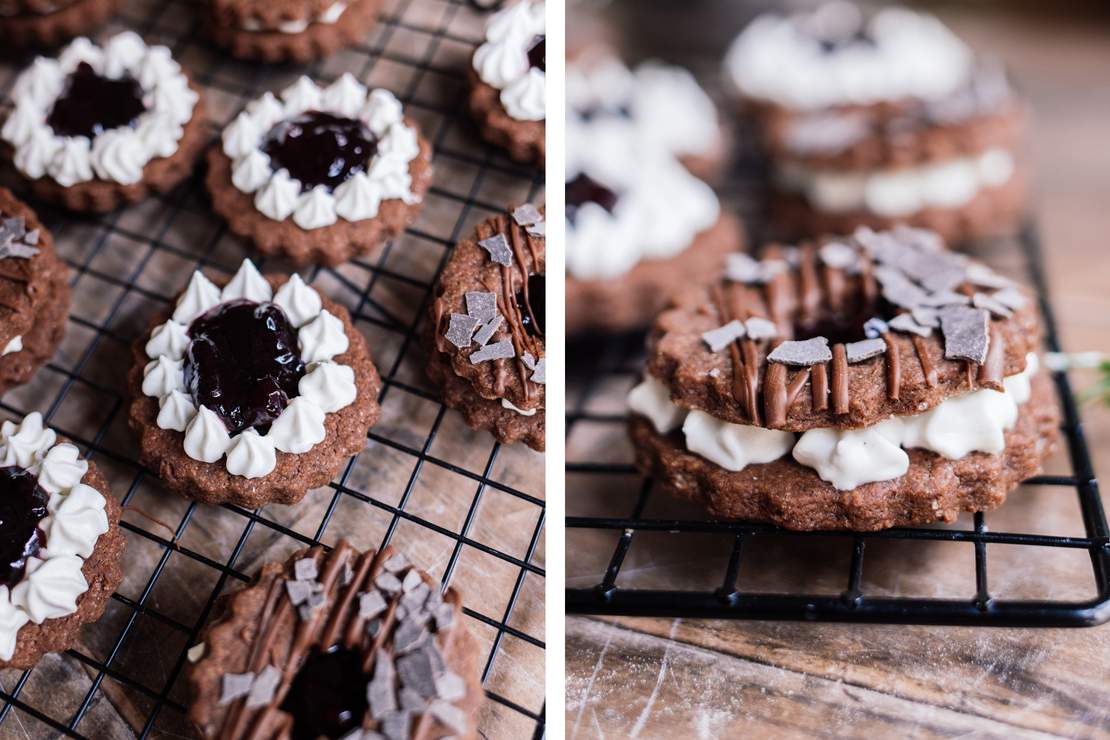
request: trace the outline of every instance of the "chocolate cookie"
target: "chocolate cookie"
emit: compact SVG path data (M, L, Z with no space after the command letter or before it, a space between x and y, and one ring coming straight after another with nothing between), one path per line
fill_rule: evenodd
M153 192L166 192L190 174L206 138L203 96L165 46L147 46L137 34L125 31L111 38L102 48L81 37L75 40L55 59L40 57L16 79L12 94L14 108L0 131L13 164L35 196L76 211L105 212L143 199Z
M42 226L33 210L13 196L10 191L0 188L0 395L15 386L25 383L55 352L64 334L70 299L67 269L56 254L50 233Z
M341 48L354 46L365 39L375 24L381 0L231 0L214 0L209 4L207 29L213 40L237 58L270 62L294 62L302 64L329 56Z
M390 548L361 554L344 540L329 552L319 546L299 552L287 562L266 564L251 585L223 599L219 613L201 634L201 642L190 651L191 667L188 676L192 699L188 714L203 738L387 738L401 740L412 738L477 738L476 713L482 698L478 645L463 624L460 600L454 589L441 593L439 584Z
M770 164L775 197L774 221L784 235L794 237L847 232L863 224L879 229L906 223L930 228L955 241L1015 232L1027 194L1023 149L1026 113L1002 69L977 59L971 50L933 17L898 8L882 9L867 19L851 4L837 3L787 17L762 15L736 39L726 60L726 72L744 106L757 120Z
M765 520L796 529L871 529L954 519L960 511L996 506L1020 480L1036 473L1055 441L1057 413L1048 382L1035 375L1042 326L1029 292L981 264L946 250L935 233L900 226L882 234L863 229L851 237L793 247L769 246L760 261L739 253L729 257L725 277L715 285L684 290L658 318L650 334L646 379L630 393L631 428L640 466L679 494L703 501L715 515Z
M245 238L264 254L279 254L300 265L316 261L333 266L371 252L398 235L417 217L432 179L431 148L412 121L404 116L400 101L384 88L369 91L348 73L323 89L305 76L282 92L280 99L268 92L248 105L224 130L221 143L210 149L207 183L215 211L225 218L231 231Z
M505 149L515 161L542 167L545 162L545 83L546 73L545 50L545 3L535 0L522 0L494 14L487 23L484 41L475 51L468 72L470 84L469 107L483 139Z
M6 420L0 428L0 490L0 630L0 668L31 669L45 653L62 651L74 645L81 627L98 619L122 577L121 560L126 541L119 529L120 506L109 496L107 482L91 463L81 458L78 448L59 439L51 429L44 428L42 416L36 411L17 424Z
M0 16L0 40L6 47L20 49L32 46L54 46L77 36L90 33L102 25L123 6L124 0L7 0L3 6L4 14Z
M525 204L479 225L473 238L462 241L456 247L437 284L430 312L429 361L426 369L430 379L443 392L445 404L460 411L470 427L488 429L500 442L508 444L520 441L541 452L545 446L545 275L546 271L545 226L543 211Z
M308 490L329 483L349 458L364 449L367 431L381 413L377 399L381 384L362 334L353 326L346 310L305 284L298 276L263 275L246 259L237 274L220 288L197 271L172 311L158 319L151 333L138 339L133 348L134 362L128 378L132 395L129 424L140 436L140 461L155 471L168 488L205 503L233 503L252 508L268 503L292 504L300 501Z

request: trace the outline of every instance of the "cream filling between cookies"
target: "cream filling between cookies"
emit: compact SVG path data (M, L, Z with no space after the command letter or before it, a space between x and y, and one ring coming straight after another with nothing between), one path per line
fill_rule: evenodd
M310 25L319 23L329 25L337 23L348 6L346 2L339 2L334 3L310 18L285 21L281 23L275 28L265 28L261 22L254 19L247 19L242 23L241 28L247 31L274 31L286 34L296 34L307 30Z
M843 171L809 168L793 161L781 164L775 174L776 183L782 190L802 195L815 210L830 213L843 213L863 210L883 217L898 217L907 216L927 208L956 208L964 206L983 190L1004 185L1011 179L1015 170L1015 158L1011 152L1000 148L991 148L976 156L959 157L910 168L862 171Z
M77 599L89 589L82 570L84 560L92 555L99 537L109 530L105 498L100 492L81 482L90 467L75 445L57 442L56 434L44 426L41 414L34 412L17 424L6 420L0 428L0 466L17 466L33 474L38 484L49 496L47 503L48 515L39 522L46 544L35 556L28 558L24 575L12 588L0 585L0 660L10 660L16 651L19 631L28 621L39 625L48 620L67 616L77 611Z
M508 399L502 398L501 403L502 407L508 410L510 410L520 415L529 417L535 415L539 409L537 408L525 410L518 407L511 403Z
M687 449L732 472L739 472L749 465L772 462L791 452L797 462L816 471L819 477L839 490L852 490L867 483L897 479L906 473L910 464L906 449L926 449L954 461L974 452L1000 454L1005 448L1005 432L1012 429L1018 418L1018 407L1030 399L1032 378L1039 366L1036 354L1028 354L1024 371L1003 379L1004 392L982 389L951 397L925 413L909 416L896 416L862 429L817 428L798 434L723 421L699 410L686 410L671 402L669 390L663 383L649 375L628 394L629 409L647 418L659 434L667 434L681 427Z
M4 356L18 352L23 349L22 335L15 337L8 342L0 352L0 356Z

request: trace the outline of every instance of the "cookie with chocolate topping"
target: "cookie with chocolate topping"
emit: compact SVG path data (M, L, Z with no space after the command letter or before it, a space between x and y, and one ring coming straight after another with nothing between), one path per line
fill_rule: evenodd
M140 461L156 472L167 488L204 503L232 503L253 508L268 503L296 504L309 490L331 482L349 458L364 449L368 429L379 418L378 394L382 385L362 334L353 325L346 309L305 284L298 275L263 275L246 259L234 277L214 283L198 270L172 309L155 320L151 331L135 341L129 381L131 396L129 424L140 436Z
M374 26L381 4L379 0L212 0L207 10L207 31L217 45L225 48L236 58L253 61L306 63L329 56L340 49L353 46L363 41Z
M342 540L330 552L318 546L295 554L288 562L265 564L251 585L226 597L190 653L188 680L192 698L187 714L203 738L226 740L251 737L334 738L383 737L398 740L412 738L477 737L476 712L482 698L478 644L465 627L459 595L436 582L391 548L361 553Z
M1036 372L1042 327L1031 292L980 263L946 250L936 233L902 226L886 233L861 229L852 236L793 246L769 245L758 260L742 253L729 256L724 276L714 285L683 290L657 319L649 335L646 377L629 395L630 427L639 466L675 493L704 503L715 516L771 521L789 528L869 530L955 519L959 512L994 508L1023 479L1038 473L1056 438L1057 413L1048 378Z
M487 429L502 443L511 444L520 441L537 450L544 450L546 348L545 343L545 317L546 230L544 211L527 203L479 224L473 237L458 243L435 288L435 299L430 309L427 372L433 383L442 391L445 404L462 412L469 427Z
M786 237L807 237L827 233L848 233L862 224L879 230L904 223L929 228L953 242L1009 233L1017 230L1025 201L1027 172L1024 149L1026 110L1000 66L979 57L934 17L900 8L885 8L866 18L852 3L834 2L789 16L763 15L751 24L733 43L724 66L744 109L757 120L772 173L774 223Z
M90 33L102 25L124 5L124 0L6 0L0 7L0 41L8 48L21 49L34 46L54 46L78 36Z

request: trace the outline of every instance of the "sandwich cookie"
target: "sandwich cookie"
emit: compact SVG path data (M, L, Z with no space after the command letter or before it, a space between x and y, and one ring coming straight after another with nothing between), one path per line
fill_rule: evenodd
M209 3L207 29L213 40L236 58L253 61L306 63L329 56L339 49L354 46L365 39L375 24L381 0L237 0L213 0Z

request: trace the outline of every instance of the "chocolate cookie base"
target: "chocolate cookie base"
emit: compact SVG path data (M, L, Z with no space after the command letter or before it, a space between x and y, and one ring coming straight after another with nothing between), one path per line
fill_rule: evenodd
M36 197L74 211L90 213L104 213L143 200L153 193L167 192L191 175L208 135L203 92L190 80L189 85L199 96L191 118L183 127L183 134L176 151L168 157L161 157L150 160L143 169L143 178L138 182L126 185L112 181L97 179L65 187L48 176L26 181L27 187ZM11 145L5 145L5 153L10 162L13 155Z
M455 374L441 353L432 348L427 360L426 372L430 380L442 394L443 400L447 406L460 412L469 427L488 431L502 444L514 444L522 441L532 449L543 452L545 448L545 411L541 408L531 415L523 415L502 406L499 400L487 399L478 394L471 383ZM425 346L433 346L429 340Z
M819 477L815 471L795 462L789 455L767 464L752 465L733 473L686 449L680 432L660 436L646 418L634 414L628 423L639 470L659 481L668 492L706 507L713 517L772 523L793 530L830 530L873 531L894 527L954 521L961 511L985 511L998 507L1021 481L1041 472L1043 462L1055 446L1059 420L1050 378L1043 372L1033 377L1031 398L1021 406L1015 427L1005 434L1006 446L1001 454L972 453L959 460L948 460L935 453L918 449L907 450L911 464L906 474L896 480L868 483L850 491L839 491Z
M594 331L617 333L641 329L648 325L666 304L668 295L677 288L714 281L724 270L725 255L743 248L744 238L741 222L723 212L718 221L708 229L698 234L690 246L674 257L642 261L626 274L611 279L581 280L568 274L566 278L566 332L568 336Z
M329 56L341 48L353 46L364 40L375 24L382 0L352 0L335 23L311 22L305 30L295 33L261 30L247 30L230 25L210 14L206 25L209 34L216 44L226 49L236 58L250 61L306 63Z
M292 504L300 501L310 489L325 485L335 478L347 460L365 447L367 431L378 419L380 412L378 400L382 380L372 362L365 338L353 325L346 309L321 294L323 308L342 321L349 343L348 350L335 358L336 363L348 365L354 370L357 395L352 404L325 416L325 439L303 454L278 452L274 470L262 477L250 479L228 473L224 457L212 464L190 458L184 451L184 432L158 428L159 400L142 393L143 371L150 359L144 350L151 331L139 336L132 348L133 361L128 381L131 400L128 424L140 437L140 461L155 472L166 487L188 498L211 504L229 503L251 508L270 503ZM266 277L275 290L289 278L271 275ZM167 311L151 324L151 329L169 318L171 311ZM217 281L220 287L227 281Z
M12 388L27 382L41 366L54 355L65 334L67 317L71 302L71 291L68 281L68 272L59 261L58 277L49 285L47 296L37 311L30 331L23 336L23 350L0 357L0 396Z
M80 629L86 624L94 622L100 618L110 597L122 580L121 560L127 542L119 527L121 509L110 493L107 482L91 462L82 482L96 489L105 498L109 529L99 537L92 553L81 567L89 588L78 598L76 611L68 616L46 620L41 624L26 623L19 631L15 653L10 661L0 661L0 669L13 668L24 670L32 668L44 654L66 650L76 643Z
M52 12L22 12L10 16L0 17L0 41L7 46L21 49L32 46L57 46L77 36L90 34L102 25L125 4L125 0L76 0L72 4Z
M483 140L506 150L512 159L523 164L533 165L540 168L544 167L546 154L546 120L532 121L518 120L510 116L500 101L500 90L482 81L471 63L467 65L470 87L468 105Z
M375 217L355 222L340 219L331 225L306 231L297 225L291 217L278 221L271 219L256 209L253 194L243 193L232 182L232 161L224 153L218 143L209 150L207 184L214 210L226 220L230 231L251 242L262 254L283 256L298 266L313 263L335 266L359 256L367 256L404 231L418 216L432 180L431 146L418 132L420 152L410 164L409 170L412 181L412 191L418 198L417 203L409 204L399 199L383 200ZM413 122L406 118L406 124L415 127Z

